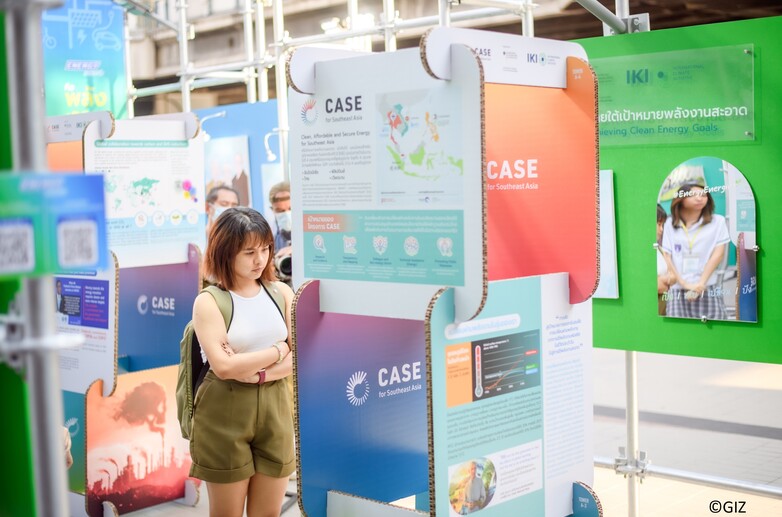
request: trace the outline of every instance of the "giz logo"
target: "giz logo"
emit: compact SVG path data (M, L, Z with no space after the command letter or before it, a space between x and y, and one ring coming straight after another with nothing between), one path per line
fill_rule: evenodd
M650 78L648 69L638 69L634 70L626 70L626 80L627 84L648 84Z

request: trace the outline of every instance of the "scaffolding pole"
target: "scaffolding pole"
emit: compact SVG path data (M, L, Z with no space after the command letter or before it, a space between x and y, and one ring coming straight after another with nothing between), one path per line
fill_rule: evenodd
M522 33L523 36L534 37L534 20L533 13L536 6L531 0L462 0L463 4L497 8L506 10L521 17Z
M393 0L384 0L388 5L387 19L392 21L388 21L376 27L330 34L322 34L297 38L284 37L281 43L283 55L285 50L301 46L339 41L354 37L372 35L383 35L388 50L396 50L396 33L406 30L439 25L440 15L422 17L408 20L399 19L393 7ZM132 96L142 97L164 92L173 92L182 88L181 77L187 77L189 81L188 91L214 85L206 81L199 81L198 77L215 72L240 70L245 67L252 66L262 69L262 73L258 75L260 98L268 100L268 68L278 63L276 48L281 44L276 39L272 44L275 48L274 56L268 57L260 53L252 62L247 60L197 68L181 67L180 82L157 86L132 90ZM480 8L448 14L449 21L457 22L488 18L507 14L507 10L491 8L480 9ZM256 32L260 35L263 23L256 23ZM261 9L255 16L263 16ZM232 84L238 81L219 83L222 84ZM259 43L262 38L258 36ZM265 28L263 34L265 39Z
M394 29L394 24L395 26L397 16L395 10L394 0L383 0L383 21L384 28L383 32L384 36L384 47L386 52L392 52L397 50L397 44Z
M26 278L22 280L20 295L21 315L24 320L22 340L19 355L23 361L30 406L30 426L32 434L32 454L34 462L35 494L37 515L66 517L68 513L66 473L63 443L63 411L59 375L59 357L56 347L55 299L53 277L48 275L40 278ZM14 70L14 79L8 82L14 169L24 172L47 170L43 96L43 67L41 22L43 9L58 6L63 2L48 0L5 0L0 6L6 13L6 47L9 70Z
M179 21L178 33L180 64L180 87L182 112L191 112L191 99L190 95L192 78L189 74L188 32L187 21L187 5L186 0L178 0L177 5Z
M627 440L626 451L628 487L628 517L638 517L640 510L640 494L639 485L642 480L645 466L640 456L639 445L639 416L638 403L637 352L628 350L625 354L626 372L626 420Z
M284 21L282 0L273 0L273 20L276 94L277 102L278 124L279 131L278 136L278 144L280 163L286 180L290 179L288 148L288 112L287 79L285 69L285 43L286 36L284 28Z
M610 27L616 34L623 34L627 32L627 27L623 19L620 18L596 0L575 0L584 8L595 16L601 21Z
M774 486L755 483L677 469L648 464L645 469L645 477L657 477L674 481L685 482L709 487L756 495L764 497L782 498L782 489ZM616 462L608 457L594 456L594 467L616 470Z
M262 0L256 0L255 17L256 39L257 53L256 71L257 89L260 102L265 102L269 100L268 81L268 71L267 67L264 63L266 59L266 32L265 25L264 6Z
M450 26L450 0L439 0L438 7L438 26L445 27Z
M533 0L524 0L524 8L522 14L522 36L533 37L535 36L534 27L534 10L536 6L533 2Z
M135 98L131 93L134 89L132 80L131 59L131 39L128 21L128 12L123 9L124 36L125 44L124 52L125 60L126 86L127 86L126 111L127 117L131 120L134 116L134 104Z
M253 0L244 0L243 21L243 30L245 54L247 62L253 63L255 56L253 28ZM253 65L248 65L242 69L245 76L247 101L254 104L258 99L258 95L257 87L254 76L255 73Z

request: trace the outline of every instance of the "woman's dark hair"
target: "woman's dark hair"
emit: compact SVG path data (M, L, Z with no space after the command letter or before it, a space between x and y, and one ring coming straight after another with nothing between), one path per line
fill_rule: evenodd
M690 192L692 188L699 188L703 189L703 185L693 184L687 184L681 186L677 193L677 196L672 200L671 207L672 224L674 228L680 228L682 223L681 216L682 203L684 199L691 196ZM706 206L702 209L701 214L704 225L711 222L715 207L714 201L710 193L704 191L702 195L706 195L708 199Z
M228 208L215 222L210 232L203 262L206 277L211 281L226 289L232 289L234 285L234 261L238 253L249 246L269 246L269 258L263 270L260 280L273 281L277 280L273 263L274 249L274 236L266 219L256 210L245 207Z
M658 203L657 206L657 223L663 223L667 220L668 215L663 207Z

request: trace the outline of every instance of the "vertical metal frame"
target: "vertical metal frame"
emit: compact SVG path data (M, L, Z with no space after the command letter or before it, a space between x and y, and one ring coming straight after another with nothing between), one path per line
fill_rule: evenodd
M56 346L55 302L53 276L23 279L19 295L23 332L18 354L22 357L29 396L35 483L36 508L38 515L64 517L68 514L66 471L63 444L63 411L59 375L59 357ZM41 22L43 9L59 6L61 2L49 0L5 0L0 6L6 13L6 47L8 55L8 68L14 71L15 79L9 82L9 100L14 168L19 171L46 171L44 118L43 81L43 60Z

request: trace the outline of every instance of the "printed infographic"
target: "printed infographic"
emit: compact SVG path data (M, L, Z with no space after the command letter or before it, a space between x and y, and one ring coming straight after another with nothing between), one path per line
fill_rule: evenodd
M302 256L293 258L296 284L306 279L322 279L325 292L346 289L354 295L323 298L326 310L366 315L423 318L429 298L443 285L460 288L460 318L467 319L475 313L483 298L485 265L483 259L483 179L480 173L483 140L480 63L466 46L454 51L454 79L447 81L434 79L422 67L420 53L413 49L390 53L317 62L313 94L290 93L291 149L292 194L301 210L294 210L294 241L294 251ZM359 66L365 72L347 84L343 78ZM381 299L365 295L372 289L382 289L390 295ZM403 75L389 72L404 69Z
M187 262L187 244L203 241L205 232L205 210L203 137L187 138L184 122L167 120L115 121L115 131L111 138L101 140L97 123L90 123L85 131L84 141L86 174L101 174L105 179L107 226L109 247L117 255L121 268Z
M61 389L83 394L95 380L103 379L104 395L109 396L114 389L117 357L117 271L112 257L112 267L106 270L85 272L81 274L56 274L54 278L57 319L57 332L63 334L81 334L84 338L84 343L79 349L62 349L59 354Z
M559 274L491 282L486 307L474 320L458 324L452 323L452 294L447 290L434 302L431 316L427 323L431 359L432 417L431 439L433 444L434 484L431 505L453 517L481 511L481 515L514 515L565 516L571 512L571 502L568 498L573 480L590 481L592 476L591 439L591 397L586 387L591 369L591 301L573 307L567 303L567 275Z

